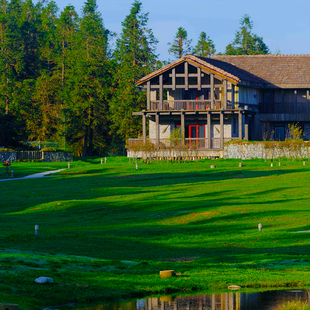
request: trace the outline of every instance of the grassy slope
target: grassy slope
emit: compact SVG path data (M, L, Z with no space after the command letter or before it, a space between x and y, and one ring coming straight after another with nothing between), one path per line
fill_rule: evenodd
M166 163L139 164L139 170L125 158L112 158L106 164L100 165L100 159L74 163L57 177L1 183L0 221L0 300L20 303L20 309L40 309L45 305L51 305L111 298L127 297L160 292L164 293L177 291L222 289L231 283L249 287L268 286L289 286L310 285L309 233L293 233L293 231L310 230L309 195L310 164L304 167L300 161L282 163L281 167L270 167L270 163L258 160L244 161L244 168L238 168L238 160L199 161L188 164ZM50 170L65 168L68 164L20 163L13 168L24 173L37 172L48 165ZM158 270L172 269L183 274L181 278L159 279ZM55 284L43 286L32 283L38 276L49 276L55 278ZM38 237L34 236L34 224L40 224L40 233ZM257 224L263 223L263 231L258 233ZM216 163L217 169L210 169L210 164Z

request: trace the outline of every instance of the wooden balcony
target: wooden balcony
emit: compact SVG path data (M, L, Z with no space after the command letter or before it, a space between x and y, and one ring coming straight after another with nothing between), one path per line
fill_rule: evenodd
M211 100L164 100L162 104L162 109L161 109L161 105L159 100L155 101L151 101L150 104L150 110L152 111L159 110L166 110L164 111L171 110L177 111L184 110L211 110L212 108ZM215 100L213 110L230 109L234 108L231 102L227 101L226 105L225 105L223 100Z

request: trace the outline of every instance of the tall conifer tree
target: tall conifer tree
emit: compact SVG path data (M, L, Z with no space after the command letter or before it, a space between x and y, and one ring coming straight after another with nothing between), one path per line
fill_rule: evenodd
M240 30L236 32L235 38L233 42L226 46L226 55L249 55L264 54L268 54L269 50L267 46L263 41L263 38L258 36L252 32L253 27L253 23L249 15L245 14L240 21Z
M10 2L2 0L0 8L1 9L0 16L0 96L0 107L4 110L4 114L14 113L15 114L18 109L19 103L19 95L22 85L22 81L24 74L24 44L20 24L20 17L22 9L20 0L13 0Z
M36 77L33 84L32 80L28 81L33 91L32 99L32 110L31 108L32 117L28 117L27 122L29 133L29 139L42 141L47 140L52 140L57 141L59 138L58 133L60 125L59 113L61 109L58 95L60 82L57 76L57 57L58 51L56 29L58 8L55 2L51 1L45 5L38 3L35 9L37 21L32 23L33 28L37 22L36 33L31 34L34 38L37 37L37 42L32 43L35 48L37 66L32 71L36 73Z
M215 53L215 46L212 40L207 36L205 32L201 32L197 45L194 47L193 52L194 54L198 56L209 57Z
M154 36L152 30L147 27L148 17L148 13L142 13L142 3L136 0L133 3L129 14L122 23L123 28L120 36L117 40L115 53L114 53L117 69L114 77L115 89L110 105L110 114L112 123L111 127L111 131L114 141L122 142L129 137L135 137L141 133L141 121L132 116L132 112L141 110L146 107L146 97L145 93L135 86L135 82L152 71L156 65L157 57L155 53L157 41Z
M190 53L192 50L191 43L192 45L192 40L190 40L189 41L187 32L183 27L179 27L176 34L173 42L167 44L170 45L169 51L170 54L173 54L176 58L180 58L184 56L186 54Z
M96 0L87 0L83 8L83 14L79 23L79 30L77 36L75 62L69 77L68 84L69 89L66 110L67 138L73 143L82 147L81 155L85 156L91 155L95 149L103 149L106 145L106 138L108 130L107 125L107 102L109 94L110 77L109 70L108 47L108 39L109 31L104 28L101 16L97 9Z

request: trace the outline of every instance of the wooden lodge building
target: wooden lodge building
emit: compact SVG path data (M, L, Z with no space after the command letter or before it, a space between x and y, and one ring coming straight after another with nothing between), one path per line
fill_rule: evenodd
M147 109L132 114L142 116L143 128L143 136L140 140L144 142L149 140L155 145L162 145L167 144L171 135L175 128L181 128L183 143L197 147L202 154L222 154L224 143L232 139L261 140L265 137L276 140L284 140L290 124L298 122L305 132L305 139L310 139L310 109L309 105L310 75L310 55L245 55L239 56L215 55L210 58L191 55L187 55L140 79L135 85L146 88L147 94ZM128 142L130 154L130 147L140 139L130 139ZM149 133L147 133L147 121L149 121Z

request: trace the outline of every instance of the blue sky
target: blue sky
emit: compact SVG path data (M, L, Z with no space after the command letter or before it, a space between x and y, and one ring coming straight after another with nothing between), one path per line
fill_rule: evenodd
M253 32L262 37L272 53L280 50L281 54L310 54L310 0L304 0L190 0L142 0L144 14L149 11L149 21L148 26L152 29L155 36L159 41L157 51L161 60L174 59L172 55L168 55L168 47L167 43L172 41L178 27L183 27L187 30L189 38L193 40L193 46L197 42L199 34L203 31L215 42L216 52L224 52L226 45L234 39L235 33L239 28L241 17L245 14L249 14L254 24ZM129 13L133 0L97 0L98 8L102 15L105 27L119 34L122 28L121 23ZM60 9L69 4L74 5L79 14L85 0L55 0Z

